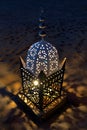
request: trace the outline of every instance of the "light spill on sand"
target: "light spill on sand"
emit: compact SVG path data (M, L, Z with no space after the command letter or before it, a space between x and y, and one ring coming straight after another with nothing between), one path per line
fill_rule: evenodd
M4 87L9 91L16 92L21 86L20 80L19 76L10 71L10 67L9 66L4 64L0 64L0 85L1 83L0 88L3 87Z

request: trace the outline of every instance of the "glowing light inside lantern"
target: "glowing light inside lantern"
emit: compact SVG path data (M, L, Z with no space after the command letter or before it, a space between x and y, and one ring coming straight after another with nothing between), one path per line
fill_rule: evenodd
M33 83L36 87L37 86L39 85L39 81L38 80L34 80Z

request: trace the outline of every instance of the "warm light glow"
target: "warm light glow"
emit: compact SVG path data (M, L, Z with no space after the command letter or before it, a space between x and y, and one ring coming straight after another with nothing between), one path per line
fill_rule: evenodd
M38 80L34 80L33 84L36 86L39 85L39 81Z

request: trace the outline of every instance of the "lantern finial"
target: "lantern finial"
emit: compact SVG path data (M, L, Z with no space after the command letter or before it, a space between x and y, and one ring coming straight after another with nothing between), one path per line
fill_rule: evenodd
M39 35L42 39L46 36L46 32L44 31L46 27L45 23L44 12L44 11L42 7L40 16L39 21L40 22L39 25L40 32L39 30Z

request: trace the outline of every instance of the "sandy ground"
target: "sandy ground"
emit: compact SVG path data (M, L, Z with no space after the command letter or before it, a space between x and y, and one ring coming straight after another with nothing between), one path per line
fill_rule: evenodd
M84 17L80 17L74 18L67 22L66 18L61 18L59 19L55 17L53 18L57 20L53 22L48 19L48 25L47 32L48 34L46 39L51 43L58 49L60 57L60 62L62 61L63 57L67 57L66 69L63 86L65 87L70 94L71 105L59 115L56 115L50 119L46 122L39 125L35 124L31 119L27 117L25 113L23 113L22 109L21 111L13 100L11 93L15 95L19 90L21 86L20 72L19 67L19 58L20 54L24 59L26 57L27 51L31 44L32 44L37 41L38 41L39 38L37 34L38 32L37 22L33 24L32 24L30 20L30 23L26 22L19 24L14 24L14 21L11 25L7 24L4 18L6 16L2 15L0 15L2 19L3 18L0 22L0 76L0 130L12 130L10 129L17 130L77 130L87 130L87 20L84 15ZM34 13L32 17L34 17L35 14Z

